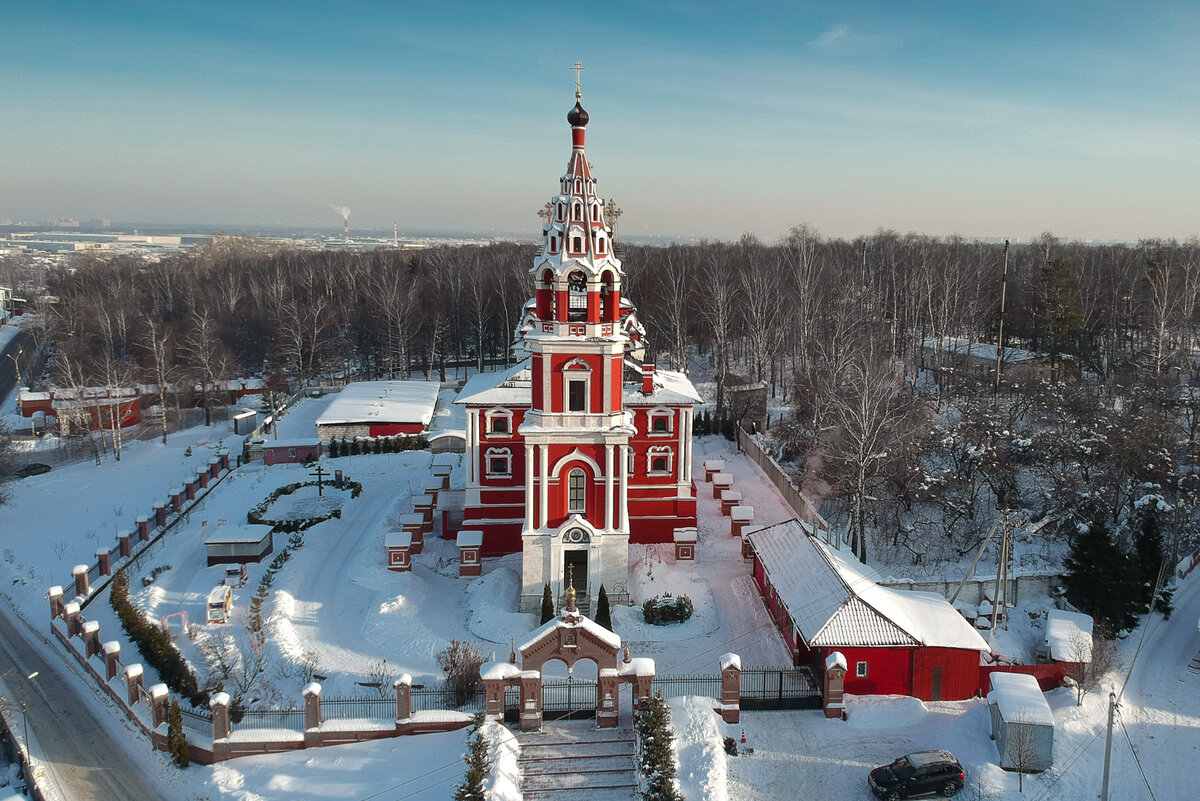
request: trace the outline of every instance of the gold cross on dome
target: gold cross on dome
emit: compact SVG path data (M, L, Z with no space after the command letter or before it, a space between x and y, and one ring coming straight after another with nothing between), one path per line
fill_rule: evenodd
M576 72L576 91L575 95L577 100L581 98L580 73L587 68L582 66L581 62L577 61L570 69Z

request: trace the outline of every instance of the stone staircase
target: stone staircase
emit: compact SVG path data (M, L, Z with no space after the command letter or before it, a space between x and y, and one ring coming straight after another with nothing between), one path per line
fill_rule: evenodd
M565 801L577 799L592 801L634 801L638 798L635 750L635 733L629 728L597 729L593 721L545 723L542 732L519 733L520 750L521 787L524 801Z

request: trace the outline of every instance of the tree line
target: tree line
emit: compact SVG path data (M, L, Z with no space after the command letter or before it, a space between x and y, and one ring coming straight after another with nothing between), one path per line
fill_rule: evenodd
M826 515L844 521L862 558L871 544L920 559L968 552L983 538L997 508L1030 509L1032 518L1063 521L1104 516L1119 533L1138 499L1157 492L1169 509L1162 524L1175 551L1192 536L1200 409L1190 390L1200 369L1196 351L1200 306L1200 241L1155 241L1103 246L1062 242L1051 235L1014 245L883 231L853 239L828 238L801 224L775 244L747 235L736 241L617 248L626 272L622 293L637 305L652 361L686 371L696 364L715 378L713 413L733 414L726 387L745 380L766 382L775 407L789 409L786 421L772 431L778 454L794 466L806 491L826 501ZM195 383L200 404L219 381L243 375L280 372L300 387L341 371L372 377L445 379L449 365L509 364L514 333L528 297L535 244L512 243L365 252L302 250L246 237L215 237L210 243L155 261L85 254L73 268L51 271L37 306L56 351L52 379L65 386ZM993 382L960 375L933 379L919 369L923 345L952 337L971 342L996 342L1002 326L1005 344L1047 354L1049 370L1035 380Z

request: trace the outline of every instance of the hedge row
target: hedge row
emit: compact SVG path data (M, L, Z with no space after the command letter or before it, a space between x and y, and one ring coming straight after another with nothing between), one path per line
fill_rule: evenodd
M209 694L199 688L196 675L173 643L169 634L138 611L129 599L128 580L124 570L116 571L110 586L110 602L129 638L137 648L143 660L155 669L164 683L173 691L188 698L194 708L207 706Z
M364 439L357 438L350 440L345 438L330 440L328 452L331 459L346 456L393 453L422 450L428 447L428 441L423 437L418 435L408 436L375 437Z

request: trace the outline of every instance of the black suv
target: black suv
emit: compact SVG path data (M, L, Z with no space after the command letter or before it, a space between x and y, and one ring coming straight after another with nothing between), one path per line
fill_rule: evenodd
M24 478L45 473L51 470L51 466L40 463L31 463L27 464L15 471L15 475L20 478Z
M899 758L890 764L876 768L869 773L868 785L874 795L887 801L898 801L902 799L940 795L948 798L954 796L964 785L964 772L962 766L953 755L943 750L917 751Z

